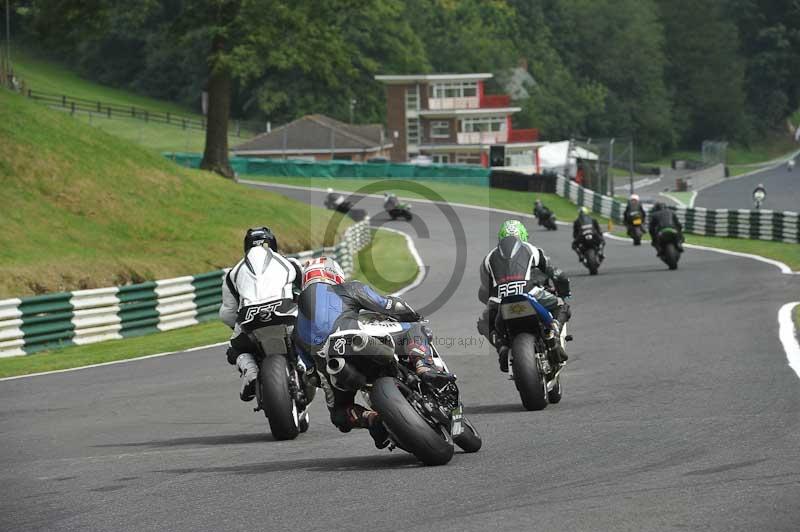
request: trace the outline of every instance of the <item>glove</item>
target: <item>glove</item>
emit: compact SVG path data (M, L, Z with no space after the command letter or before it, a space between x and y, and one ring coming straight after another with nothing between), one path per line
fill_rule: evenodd
M442 386L448 383L456 381L456 375L454 374L434 369L431 369L418 375L419 378L425 383L432 386Z

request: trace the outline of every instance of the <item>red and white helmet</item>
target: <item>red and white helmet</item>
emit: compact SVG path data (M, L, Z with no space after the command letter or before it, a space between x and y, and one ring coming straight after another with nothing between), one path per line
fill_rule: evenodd
M334 285L345 283L345 275L339 264L332 258L323 256L306 262L302 271L302 288L304 289L314 283L321 282Z

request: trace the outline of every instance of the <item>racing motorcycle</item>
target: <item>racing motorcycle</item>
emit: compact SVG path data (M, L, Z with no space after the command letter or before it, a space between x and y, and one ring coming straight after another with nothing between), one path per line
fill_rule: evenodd
M680 236L676 229L669 227L660 230L656 236L656 247L659 258L668 266L670 270L677 270L679 258L682 252L679 246L680 240Z
M443 465L450 461L456 444L466 453L477 452L483 444L479 433L464 415L458 387L454 378L434 384L427 384L401 362L395 352L395 335L401 335L407 326L384 316L362 312L360 317L361 329L337 332L329 337L327 348L322 348L326 358L325 367L334 387L344 390L361 391L371 408L377 412L390 437L389 449L400 448L412 454L426 465ZM437 369L448 370L434 345L430 343Z
M239 318L242 330L257 348L255 355L259 368L256 390L256 403L255 412L263 411L267 419L272 434L276 440L291 440L309 428L309 417L307 408L314 398L319 378L313 368L307 368L303 362L299 360L293 347L291 337L297 314L297 307L291 299L281 299L274 301L243 307L239 312Z
M556 217L550 209L544 208L538 212L534 209L534 215L537 219L539 226L543 226L548 230L557 230Z
M336 211L351 216L349 217L356 221L360 221L366 217L366 210L353 208L352 202L344 199L343 195L329 193L324 201L324 205L327 209Z
M497 333L511 348L509 352L509 378L513 380L526 410L532 411L544 409L550 403L554 404L561 401L563 390L559 377L566 363L549 359L546 336L553 319L549 311L537 301L535 297L528 293L518 293L490 299L499 305L495 328ZM566 342L572 339L566 332L566 323L561 326L560 336L556 340L564 347Z
M596 275L603 258L601 243L600 239L594 233L593 227L589 224L588 228L584 228L582 232L579 236L576 243L576 250L578 254L580 262L586 266L591 275Z
M411 210L411 205L407 203L396 203L392 205L390 204L385 204L384 207L387 212L393 221L399 218L403 218L407 221L411 221L413 217Z
M633 245L637 246L641 245L641 239L643 234L642 219L641 212L636 211L631 214L631 219L630 223L628 227L628 234L633 240Z
M766 194L763 190L757 190L753 193L754 207L756 210L760 209L763 202L765 200Z

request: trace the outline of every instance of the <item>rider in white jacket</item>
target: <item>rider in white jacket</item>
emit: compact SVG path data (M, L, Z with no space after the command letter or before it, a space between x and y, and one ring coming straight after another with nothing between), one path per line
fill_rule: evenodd
M301 279L300 266L295 259L288 259L277 253L277 240L268 227L250 228L244 238L244 257L225 276L222 288L222 303L219 310L220 319L233 330L227 354L228 362L237 366L242 379L240 398L244 401L252 400L255 393L255 383L258 373L258 366L254 356L255 348L247 335L242 333L240 311L245 307L267 302L281 301L281 311L293 324L297 311L294 301L294 287L299 292Z

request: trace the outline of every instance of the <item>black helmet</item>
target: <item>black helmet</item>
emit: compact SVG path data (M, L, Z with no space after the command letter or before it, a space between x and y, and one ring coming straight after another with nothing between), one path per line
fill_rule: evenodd
M655 212L660 211L666 208L666 205L662 202L656 202L653 206L653 211Z
M277 251L277 242L276 238L269 228L264 226L256 228L251 228L247 230L244 240L244 250L245 256L253 247L266 244L267 243L269 248L273 251Z

